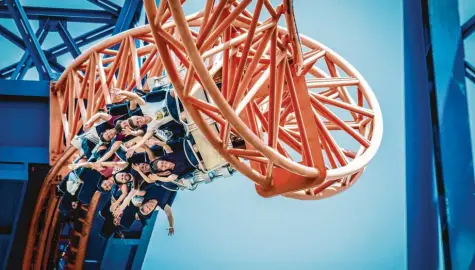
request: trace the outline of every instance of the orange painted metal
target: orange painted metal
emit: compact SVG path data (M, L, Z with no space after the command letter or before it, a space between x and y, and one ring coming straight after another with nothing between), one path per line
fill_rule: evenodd
M50 133L49 131L50 137L49 141L50 149L50 158L49 160L50 164L54 164L54 163L59 157L63 153L62 142L62 125L60 116L62 112L61 111L59 101L57 94L50 90ZM51 90L54 87L50 87Z
M60 212L58 208L59 203L61 199L62 198L55 198L54 211L53 217L50 224L47 228L48 232L48 236L45 243L43 245L45 246L44 251L43 259L42 260L41 269L42 269L46 270L47 268L48 261L51 254L57 252L57 248L51 248L52 243L54 235L56 232L57 226L59 226L58 219Z
M147 85L140 87L144 77L161 76L162 70L166 72L186 110L193 121L222 157L232 166L257 184L267 188L276 184L285 186L282 181L274 181L276 168L288 171L290 175L303 176L297 182L301 184L301 190L316 188L327 180L342 179L347 166L346 174L359 174L366 164L353 165L358 158L374 146L372 133L377 132L373 125L379 121L380 112L371 99L369 87L358 72L325 46L297 33L291 0L285 0L283 4L274 8L268 0L257 0L254 14L246 10L252 1L207 1L203 11L184 17L180 0L161 1L158 8L152 0L145 0L145 6L150 25L127 31L104 41L82 54L71 64L60 78L54 91L58 93L56 100L65 113L53 112L58 132L50 149L60 153L64 147L60 138L68 134L67 145L84 122L107 103L109 88L116 87L130 91L135 88L150 90ZM247 150L256 151L263 155L249 164L229 148L229 137L238 137L244 140ZM345 132L361 146L364 151L352 150L354 158L346 154L332 135L334 131ZM203 116L208 116L219 124L219 132L209 128ZM198 100L193 96L202 87L211 100L207 101ZM334 112L330 107L346 111L354 118L349 121ZM351 87L357 89L357 102L353 101L347 90ZM277 21L284 14L288 30L277 25ZM135 49L137 39L145 40L151 44ZM177 67L184 67L186 72L184 81L177 73ZM323 61L327 64L329 75L315 63ZM268 12L268 19L262 22L258 20L260 13ZM214 77L218 72L223 86L218 88ZM145 60L144 64L138 69L138 56ZM285 192L286 187L273 187L276 192ZM101 60L101 54L107 54L112 56ZM296 184L288 185L288 190L293 190ZM118 50L112 49L115 44L120 46ZM222 56L221 62L212 63ZM306 52L302 53L302 46L306 46ZM116 98L113 102L123 101Z
M50 183L54 181L57 176L58 172L67 164L69 159L77 150L73 147L68 147L63 153L57 160L46 177L41 187L35 206L33 213L32 218L29 229L27 241L23 260L23 264L22 269L30 269L32 258L33 252L35 248L36 240L37 239L38 223L46 201L48 197L48 193L50 190Z
M59 198L55 196L56 187L50 184L49 189L49 197L48 204L44 219L42 223L42 229L40 233L39 242L40 243L37 248L34 269L41 269L42 263L44 256L48 235L50 231L50 227L52 226L53 217L57 210L58 202Z

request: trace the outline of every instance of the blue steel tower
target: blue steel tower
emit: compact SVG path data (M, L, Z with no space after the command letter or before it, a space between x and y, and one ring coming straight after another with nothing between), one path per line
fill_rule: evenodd
M475 15L461 26L459 10L465 8L456 1L447 0L433 1L413 1L405 0L404 4L405 84L406 151L406 164L408 252L408 269L475 269L475 216L469 213L475 208L475 189L469 109L465 79L470 83L474 83L474 70L472 64L464 60L464 40L473 34L475 27ZM469 48L465 48L465 52L469 53Z
M18 47L23 52L19 61L15 63L2 63L0 67L0 114L11 116L6 118L0 141L0 203L4 206L0 218L0 269L21 269L33 207L41 185L49 169L49 103L50 83L58 78L59 74L66 69L61 58L68 57L76 58L84 49L104 38L137 26L143 14L143 4L141 0L124 0L122 6L108 0L89 0L81 5L90 4L88 9L65 8L61 7L47 7L22 5L19 0L0 1L0 20L7 23L0 23L0 42ZM123 239L112 239L107 242L92 234L89 238L90 247L87 251L84 268L97 269L102 263L102 267L131 267L138 270L142 263L156 216L151 219L151 225L139 233L127 236ZM54 236L60 249L70 231L65 223ZM51 36L56 36L56 44L48 47L43 44ZM45 266L57 258L57 254L51 254L48 260L43 262ZM83 24L87 30L76 34L68 28L82 29ZM107 260L108 256L115 256L115 260ZM108 261L116 263L108 266ZM96 229L94 224L92 232Z

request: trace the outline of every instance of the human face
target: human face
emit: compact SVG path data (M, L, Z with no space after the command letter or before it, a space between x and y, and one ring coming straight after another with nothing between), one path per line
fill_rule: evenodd
M105 141L111 141L114 137L116 134L116 133L115 129L109 129L104 132L103 137Z
M150 214L155 208L157 204L157 200L151 200L149 201L148 201L140 207L140 210L141 214L145 215L145 216Z
M134 125L134 126L139 127L144 126L146 123L147 125L145 117L139 116L134 116L130 118L132 119L132 121Z
M144 172L150 172L150 165L146 163L141 163L139 164L138 164L141 171Z
M122 184L129 182L132 178L130 174L128 173L122 172L120 172L116 174L116 178L117 182L121 183Z
M123 129L130 128L130 126L127 120L124 120L126 121L122 121L120 124L120 127Z
M102 190L103 188L106 192L107 191L111 190L113 183L113 179L111 178L109 178L105 180L101 183Z
M157 170L164 171L168 170L172 168L174 164L170 162L161 160L160 160L156 162L156 166Z

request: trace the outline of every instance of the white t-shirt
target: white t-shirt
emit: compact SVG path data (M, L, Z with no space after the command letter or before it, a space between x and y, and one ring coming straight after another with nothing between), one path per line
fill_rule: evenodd
M74 173L70 173L66 184L67 188L66 188L68 192L72 195L76 195L75 194L79 187L79 183L80 184L77 177Z
M146 102L145 105L141 105L140 107L144 116L149 116L153 119L152 120L151 122L147 124L147 131L154 130L155 130L161 126L173 120L169 112L166 104L166 100L163 101L159 102Z

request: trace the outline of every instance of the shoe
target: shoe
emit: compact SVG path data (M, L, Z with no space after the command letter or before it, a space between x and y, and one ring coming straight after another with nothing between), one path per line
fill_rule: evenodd
M156 136L160 139L165 142L167 142L172 135L170 131L168 131L157 129L155 133Z
M80 137L76 136L71 140L71 145L75 147L76 149L80 150L82 146L82 141Z
M188 180L179 180L178 182L180 183L183 188L188 189L192 189L193 187L190 181Z
M144 91L136 89L135 88L133 92L142 97L143 96L147 95L146 94Z

